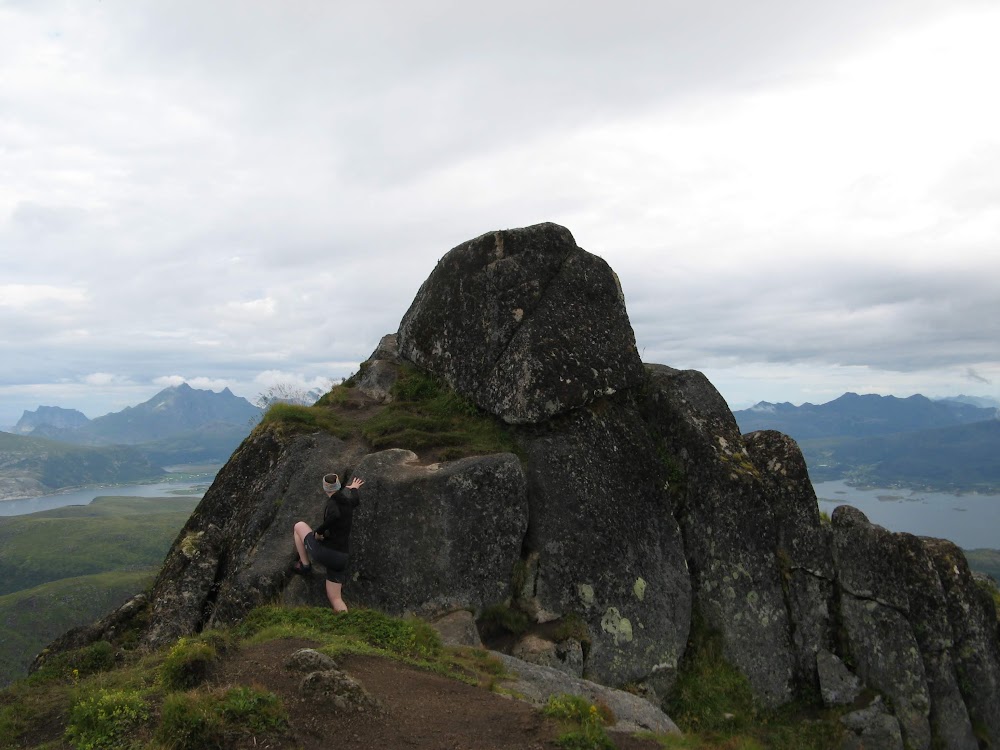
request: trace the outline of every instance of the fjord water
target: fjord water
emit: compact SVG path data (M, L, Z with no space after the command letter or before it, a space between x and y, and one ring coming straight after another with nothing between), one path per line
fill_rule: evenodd
M197 467L198 471L189 471L183 479L150 483L123 485L104 485L81 488L65 492L25 499L4 501L0 502L0 516L15 516L73 505L87 505L97 497L109 496L136 497L190 498L203 496L212 482L218 467L214 467L209 471L205 471L203 467ZM171 469L184 471L194 467L171 467Z
M992 495L968 493L959 495L947 493L894 488L890 489L882 488L861 489L847 485L843 480L814 483L820 509L830 515L838 505L851 505L862 511L871 522L893 531L949 539L964 549L1000 549L1000 495Z

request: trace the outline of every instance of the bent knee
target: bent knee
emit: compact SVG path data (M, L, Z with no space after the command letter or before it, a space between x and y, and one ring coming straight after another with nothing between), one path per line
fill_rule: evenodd
M311 527L307 523L303 521L299 521L293 526L293 531L300 536L303 537L312 531Z

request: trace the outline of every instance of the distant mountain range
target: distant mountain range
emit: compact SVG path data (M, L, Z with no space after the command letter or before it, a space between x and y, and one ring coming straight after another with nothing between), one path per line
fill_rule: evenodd
M76 410L45 406L24 413L11 433L0 433L0 499L46 494L65 487L108 482L129 482L161 475L165 465L199 462L224 462L246 436L260 415L260 409L226 388L220 393L195 389L185 384L163 390L144 403L91 420Z
M813 481L845 479L873 486L910 486L949 490L997 490L1000 486L1000 413L991 400L960 396L952 399L932 400L920 395L905 398L847 393L832 401L821 405L760 402L749 409L733 412L743 433L770 428L793 437L803 450Z

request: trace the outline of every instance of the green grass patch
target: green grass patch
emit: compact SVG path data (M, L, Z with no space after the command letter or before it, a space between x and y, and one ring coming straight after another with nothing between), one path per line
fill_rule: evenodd
M196 687L206 679L213 664L217 660L218 653L212 645L203 641L196 641L182 638L170 649L160 669L160 675L164 688L170 690L182 690Z
M149 717L149 708L144 698L137 691L117 690L102 690L80 700L72 707L65 735L66 741L78 750L114 750L133 747L132 735Z
M416 450L424 448L444 448L445 458L456 458L467 455L515 451L514 440L498 420L482 412L471 402L437 379L410 366L400 366L398 378L392 388L393 401L362 425L362 434L376 448L400 447Z
M666 711L685 733L684 737L657 737L663 747L709 750L837 750L842 743L843 730L838 721L838 711L818 711L814 706L792 704L777 710L765 710L757 706L748 679L724 659L722 635L708 628L700 617L695 617L677 683L668 699Z
M160 723L155 732L155 739L165 747L175 750L212 750L230 745L231 741L240 737L258 737L262 735L282 733L287 726L287 714L279 698L272 693L251 687L237 686L227 690L175 692L167 695L163 702Z
M271 405L261 419L260 427L272 427L284 432L309 432L322 430L344 439L349 438L353 429L333 410L325 406L304 406L279 402Z
M357 608L338 614L327 608L286 608L275 606L265 606L252 611L236 630L241 637L248 638L262 631L279 632L283 635L327 640L331 637L357 641L385 653L417 660L434 658L442 652L442 646L438 634L429 624L416 619L397 619L371 609Z
M551 696L543 710L544 714L561 722L565 730L557 740L557 744L566 750L614 750L615 746L606 733L605 726L615 724L615 716L606 706L590 703L579 695L562 694Z
M496 604L484 609L477 623L480 628L484 638L489 639L509 634L518 635L525 633L532 624L532 619L528 614L508 604Z

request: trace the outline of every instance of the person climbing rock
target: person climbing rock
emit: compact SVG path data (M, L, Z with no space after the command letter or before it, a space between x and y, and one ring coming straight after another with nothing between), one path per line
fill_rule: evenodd
M293 528L293 537L298 558L293 567L293 573L308 574L312 569L311 559L323 565L327 572L326 593L334 612L346 612L348 608L342 597L342 588L346 580L346 573L349 556L349 543L354 511L360 503L359 489L365 481L355 476L349 484L342 488L339 475L332 473L324 476L322 480L323 490L328 498L324 511L323 523L314 530L304 521L297 522Z

